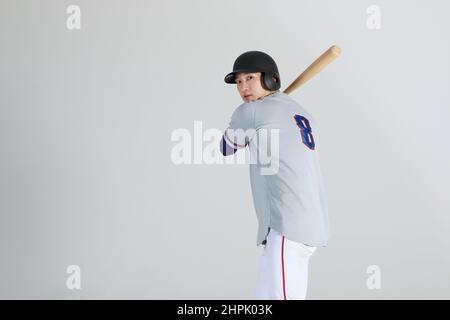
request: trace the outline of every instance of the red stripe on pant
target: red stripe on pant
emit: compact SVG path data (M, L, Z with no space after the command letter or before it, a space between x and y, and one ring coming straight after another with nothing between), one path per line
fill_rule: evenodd
M284 300L286 300L286 296L285 279L284 261L284 235L282 238L281 259L282 261L282 272L283 290Z

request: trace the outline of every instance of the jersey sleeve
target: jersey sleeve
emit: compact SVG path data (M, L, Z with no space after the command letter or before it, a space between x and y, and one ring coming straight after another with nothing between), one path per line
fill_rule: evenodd
M255 103L244 103L237 108L233 113L228 127L225 131L223 137L225 142L231 147L237 149L243 148L252 140L256 133L255 126Z

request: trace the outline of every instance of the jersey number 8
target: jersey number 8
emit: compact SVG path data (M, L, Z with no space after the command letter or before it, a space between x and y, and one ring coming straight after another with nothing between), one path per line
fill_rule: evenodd
M306 146L312 150L315 150L315 146L314 139L312 134L312 130L309 123L308 119L300 115L297 114L293 116L299 128L300 128L301 132L302 141Z

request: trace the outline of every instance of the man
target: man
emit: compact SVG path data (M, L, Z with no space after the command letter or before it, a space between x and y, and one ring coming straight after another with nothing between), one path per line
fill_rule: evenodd
M272 162L276 163L271 170L266 170L266 164L259 160L250 164L250 176L254 204L258 221L257 245L264 245L256 282L255 299L306 299L309 259L318 247L326 245L330 237L327 204L319 165L316 122L306 110L286 94L280 92L280 76L275 62L268 54L258 51L250 51L242 54L235 61L232 72L226 75L225 83L236 84L239 93L244 102L233 112L229 126L225 131L220 146L222 154L226 156L234 153L239 149L249 146L251 152L258 154L263 151L270 155Z

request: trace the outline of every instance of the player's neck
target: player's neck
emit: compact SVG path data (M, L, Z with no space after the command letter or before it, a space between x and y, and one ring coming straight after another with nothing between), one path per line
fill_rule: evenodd
M273 95L274 94L279 92L279 90L275 90L277 91L273 91L271 92L266 95L259 98L256 100L261 100L265 98Z

